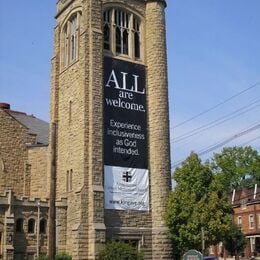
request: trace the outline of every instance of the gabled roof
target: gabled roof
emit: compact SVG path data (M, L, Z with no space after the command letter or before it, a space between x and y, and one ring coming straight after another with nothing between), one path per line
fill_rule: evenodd
M47 122L37 118L35 116L31 115L27 115L26 113L10 110L4 110L8 113L13 117L19 122L25 126L29 129L29 133L37 135L36 140L36 144L39 144L48 145L49 140L49 125Z

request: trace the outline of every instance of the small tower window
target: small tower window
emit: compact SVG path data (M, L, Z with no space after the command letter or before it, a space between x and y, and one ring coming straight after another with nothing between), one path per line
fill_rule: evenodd
M20 218L16 220L16 224L15 228L16 232L20 233L23 232L23 220L24 219Z
M71 169L72 170L68 170L67 173L67 192L72 191L73 187L73 170Z
M35 233L35 220L31 218L31 219L28 220L28 233L32 234Z
M46 230L47 222L45 219L41 219L40 222L39 233L42 234L46 234Z
M71 123L72 119L72 101L69 101L69 116L68 114L69 118L69 125Z
M111 55L111 52L114 56L123 55L133 59L137 60L141 58L141 30L140 32L141 24L141 20L134 14L119 8L112 8L104 11L103 18L103 28L104 46L104 50L108 50Z

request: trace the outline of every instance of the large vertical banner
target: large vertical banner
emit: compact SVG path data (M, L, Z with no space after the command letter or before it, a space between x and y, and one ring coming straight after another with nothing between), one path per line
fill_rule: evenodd
M145 66L111 58L105 56L104 61L104 177L105 199L105 209L130 210L149 210L149 178L148 173L147 138L146 98L145 81Z

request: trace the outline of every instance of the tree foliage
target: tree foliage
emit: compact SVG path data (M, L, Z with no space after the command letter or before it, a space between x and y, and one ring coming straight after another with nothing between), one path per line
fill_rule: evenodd
M232 225L231 229L230 230L225 237L223 243L225 247L225 249L229 251L231 254L232 255L237 255L244 250L245 247L247 243L247 239L246 237L237 225Z
M68 253L64 252L62 252L58 253L55 257L55 260L72 260L72 258Z
M143 260L143 255L133 246L127 243L119 241L112 241L111 243L107 244L105 248L100 253L99 259L102 260Z
M47 255L40 254L38 258L37 256L37 260L49 260L49 259Z
M234 189L237 189L245 187L249 188L256 184L260 184L260 156L257 151L250 146L245 147L232 147L224 148L221 153L216 153L212 160L211 167L214 172L222 183L226 191L230 192Z
M192 249L201 250L201 229L204 228L205 232L205 245L208 246L215 244L222 240L229 229L231 224L231 215L232 211L231 206L228 200L227 194L223 192L221 183L216 180L215 176L208 165L203 165L200 160L197 154L193 153L183 162L182 167L175 169L174 177L176 184L175 190L171 193L169 197L165 214L165 219L170 231L170 237L172 240L174 248L174 252L177 253L176 259L180 259L180 256L187 250Z

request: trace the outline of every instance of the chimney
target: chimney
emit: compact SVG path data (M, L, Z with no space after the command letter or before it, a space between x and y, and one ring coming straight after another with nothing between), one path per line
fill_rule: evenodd
M10 104L6 103L0 103L0 109L10 110Z
M257 184L255 184L254 195L253 199L255 200L256 199L257 191Z
M232 205L234 203L235 195L236 190L234 188L232 196L232 203L231 201Z

